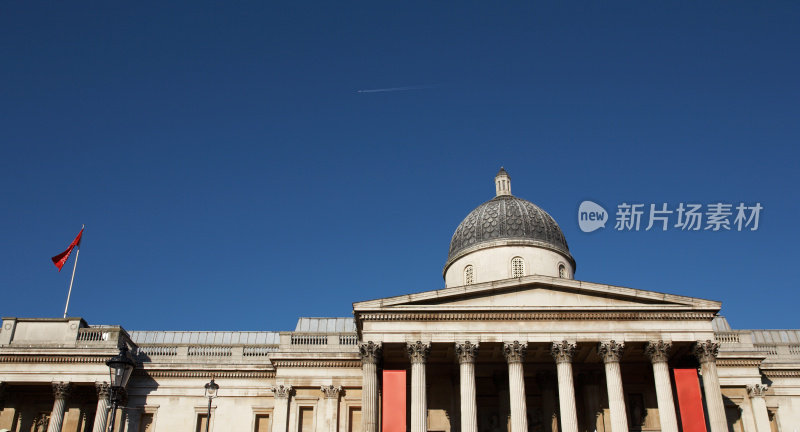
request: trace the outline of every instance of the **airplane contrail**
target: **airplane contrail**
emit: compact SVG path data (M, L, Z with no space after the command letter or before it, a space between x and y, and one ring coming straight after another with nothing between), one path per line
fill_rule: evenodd
M368 93L389 92L415 90L425 89L437 87L434 85L417 85L415 86L409 86L388 88L368 89L357 90L357 93Z

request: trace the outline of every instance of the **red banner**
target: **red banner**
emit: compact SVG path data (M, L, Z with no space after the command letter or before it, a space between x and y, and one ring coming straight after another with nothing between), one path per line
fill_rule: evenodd
M382 432L406 432L406 370L383 370L382 413Z
M82 239L83 227L77 236L65 251L51 258L52 261L58 269L59 273L69 257L72 251L75 247L80 245L81 237Z
M696 369L673 369L676 389L683 432L707 432L701 393Z

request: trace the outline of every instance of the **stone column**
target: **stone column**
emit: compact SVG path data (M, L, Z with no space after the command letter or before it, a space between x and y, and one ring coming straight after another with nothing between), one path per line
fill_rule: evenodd
M326 405L325 410L325 423L323 431L326 432L336 432L338 423L338 408L339 396L342 391L342 387L330 385L326 386L322 385L321 390L324 395Z
M662 432L678 432L678 425L671 384L670 374L668 365L669 351L671 347L671 343L660 340L658 341L649 341L645 348L645 353L650 359L652 363L655 385L660 423Z
M598 354L602 357L605 364L606 381L607 385L612 431L613 432L621 431L626 432L628 431L627 417L625 405L621 373L620 362L624 349L624 343L616 343L613 339L607 343L601 342L598 346Z
M768 386L763 384L757 384L753 385L749 385L746 387L751 404L756 425L756 432L771 432L771 427L769 423L769 415L764 397L767 390L768 390Z
M102 382L104 383L95 383L98 399L96 410L95 419L93 425L93 432L106 432L107 428L108 413L109 401L110 387L108 383Z
M52 386L55 399L49 422L47 432L61 432L61 429L64 415L66 400L71 388L70 383L66 382L61 382L57 383L53 383Z
M426 388L426 360L430 350L430 345L418 341L415 343L407 343L407 351L411 364L411 417L410 432L427 432L427 411Z
M289 399L293 390L292 386L279 385L271 387L275 399L274 404L272 427L272 432L287 432L288 422Z
M561 342L553 342L551 348L551 354L557 364L560 416L560 423L562 432L578 432L578 426L574 385L572 369L572 360L577 346L565 340Z
M478 345L467 341L462 344L456 343L455 350L459 362L460 380L460 414L461 432L478 432L477 419L477 411L476 388L474 364L478 351Z
M504 343L503 352L508 364L510 405L511 423L511 432L528 432L527 418L526 395L525 391L523 363L527 352L527 342L521 343L517 340L512 343Z
M710 340L696 342L694 349L694 353L700 363L704 390L711 432L727 432L727 422L722 397L719 379L716 366L716 359L719 348L719 344Z
M362 432L378 432L377 422L378 402L378 388L377 367L381 357L382 349L381 345L370 341L368 342L359 344L359 351L362 363Z
M555 375L551 372L542 372L537 375L536 379L542 393L542 397L543 419L545 428L545 432L558 432L558 414L556 407Z

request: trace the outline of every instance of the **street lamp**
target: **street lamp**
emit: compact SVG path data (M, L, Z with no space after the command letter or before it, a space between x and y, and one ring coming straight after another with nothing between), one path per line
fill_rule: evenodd
M205 431L209 432L210 420L212 399L216 398L218 394L219 386L212 377L211 381L205 384L205 395L208 399L208 408L206 422L206 427Z
M110 422L109 431L113 432L116 413L121 392L125 389L135 366L135 362L128 356L128 348L124 344L120 349L120 353L105 362L109 368L110 378L110 392L109 397L112 403L112 412Z

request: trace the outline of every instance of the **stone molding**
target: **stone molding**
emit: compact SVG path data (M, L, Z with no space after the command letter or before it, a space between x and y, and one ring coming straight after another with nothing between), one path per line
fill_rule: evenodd
M762 360L758 359L717 359L716 364L721 367L758 367L762 365Z
M96 392L99 399L108 399L110 391L110 385L106 382L96 382L95 385Z
M362 361L356 360L280 360L272 362L275 367L300 367L329 368L360 368L362 365Z
M75 356L59 355L55 356L35 355L0 355L0 363L100 363L104 364L108 360L109 356Z
M359 344L359 352L361 359L362 363L368 363L375 364L379 363L381 358L382 352L382 348L380 344L377 344L372 341L367 341L369 342Z
M420 341L414 343L408 342L407 345L407 353L410 360L412 364L417 363L425 363L430 352L430 344L425 344Z
M514 341L511 343L503 343L503 354L509 364L514 363L520 363L524 362L525 357L527 353L527 342L521 343L518 341Z
M276 385L271 388L275 398L279 398L286 399L292 394L293 390L293 386Z
M569 312L562 312L375 312L359 313L356 318L367 321L448 321L452 320L465 321L518 321L522 320L529 321L601 320L674 320L689 321L693 320L710 321L714 316L714 312L637 312L629 311L607 312Z
M646 344L645 349L645 355L649 358L652 363L657 363L668 362L669 358L669 352L671 349L671 342L664 342L662 339L657 341L651 341Z
M752 385L746 385L747 392L749 397L753 398L758 397L764 397L767 390L768 390L769 386L764 384L756 384Z
M71 384L68 382L54 382L52 384L53 392L55 399L66 399L71 391Z
M598 345L598 353L603 359L604 363L619 362L623 356L624 348L624 343L618 343L614 340L610 340L609 342L600 342Z
M319 389L323 392L326 399L338 399L340 394L343 390L343 386L336 386L330 385L326 386L324 385Z
M719 351L719 343L715 342L711 340L706 340L705 342L701 341L697 341L697 342L693 349L693 353L700 363L715 362Z
M556 362L557 363L571 363L573 359L576 349L576 344L570 343L566 340L562 340L561 342L553 342L551 346L551 354Z
M465 343L455 343L455 351L458 358L459 363L473 363L478 353L479 348L479 344L473 344L468 341L463 342Z
M203 370L136 370L134 373L138 376L147 376L155 378L207 378L209 375L209 371ZM221 371L213 370L214 378L275 378L275 371Z
M780 370L772 369L768 369L761 372L768 378L800 378L800 370L794 369L796 370L788 370L784 369Z

